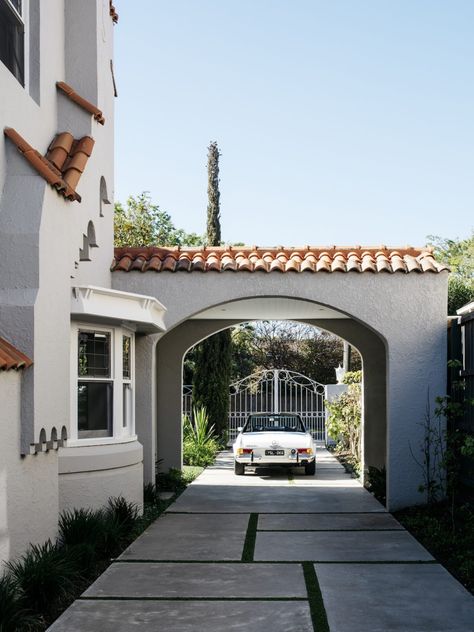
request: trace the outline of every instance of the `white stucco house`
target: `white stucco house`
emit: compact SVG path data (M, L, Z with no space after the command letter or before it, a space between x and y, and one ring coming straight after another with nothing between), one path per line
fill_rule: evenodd
M55 537L59 512L70 507L98 507L117 494L141 505L143 482L154 480L156 458L163 459L163 466L181 467L181 411L183 355L195 343L229 325L254 319L291 319L310 323L342 336L360 351L364 365L364 464L387 467L388 507L395 508L417 502L419 477L408 446L418 444L428 388L434 394L445 392L447 272L426 249L377 247L223 248L196 249L150 248L113 250L113 179L114 123L113 29L118 16L109 0L0 0L0 208L0 561L17 556L30 543Z

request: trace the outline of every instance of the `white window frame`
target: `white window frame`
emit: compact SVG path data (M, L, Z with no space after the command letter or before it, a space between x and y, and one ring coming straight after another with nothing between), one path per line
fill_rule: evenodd
M23 35L24 45L23 56L24 54L23 63L23 84L13 75L15 78L26 91L29 92L30 51L29 32L29 0L22 0L22 9L20 14L10 0L3 0L16 19L23 27Z
M70 438L67 443L68 446L101 445L130 442L136 440L135 429L135 338L134 331L126 327L105 326L86 322L72 322L71 327L71 411ZM78 385L81 381L112 382L113 388L112 435L105 437L94 437L80 438L78 430ZM81 332L109 333L110 337L110 377L80 377L78 371L78 354L79 348L78 339ZM130 361L131 379L123 379L123 335L131 338ZM123 402L124 384L129 384L131 389L130 418L129 422L124 428L123 423Z

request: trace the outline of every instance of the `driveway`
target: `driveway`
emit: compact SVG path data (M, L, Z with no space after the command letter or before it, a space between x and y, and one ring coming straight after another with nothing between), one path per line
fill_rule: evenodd
M149 630L167 632L228 632L261 628L279 632L466 632L474 630L474 598L355 480L351 478L329 452L318 448L316 476L309 477L295 469L292 474L282 470L248 472L242 477L234 476L231 453L224 453L157 519L49 629L55 632L122 632L132 630Z

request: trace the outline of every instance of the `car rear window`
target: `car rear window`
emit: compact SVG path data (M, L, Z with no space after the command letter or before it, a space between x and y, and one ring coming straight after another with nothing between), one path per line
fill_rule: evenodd
M297 432L307 432L299 416L294 414L256 414L249 417L242 432L261 432L266 431Z

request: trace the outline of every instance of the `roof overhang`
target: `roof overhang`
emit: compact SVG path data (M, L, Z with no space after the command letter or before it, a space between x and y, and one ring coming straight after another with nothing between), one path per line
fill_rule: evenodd
M100 323L132 325L136 331L144 333L156 333L165 331L164 316L166 309L156 298L107 288L92 286L79 286L72 288L71 317L76 320L83 320Z
M471 301L456 311L457 315L460 316L460 322L463 323L474 319L474 301Z

